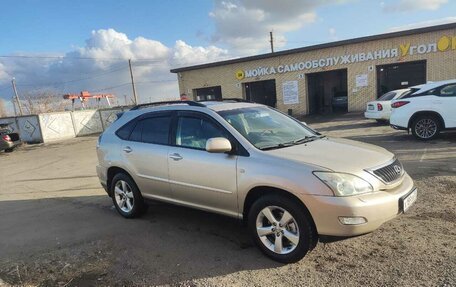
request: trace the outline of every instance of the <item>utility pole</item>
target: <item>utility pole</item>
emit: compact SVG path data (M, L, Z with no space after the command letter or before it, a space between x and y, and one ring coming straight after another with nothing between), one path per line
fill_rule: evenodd
M13 105L14 111L14 115L17 116L16 103L16 99L15 101L14 95L11 100Z
M129 62L129 66L131 78L133 94L134 98L135 105L139 104L138 103L138 101L135 88L133 73L132 69L131 60L130 58L128 61Z
M16 101L19 109L20 115L21 116L23 115L23 111L22 108L18 95L16 87L15 79L13 76L12 82L13 90L15 94Z
M273 40L273 33L271 30L270 35L270 41L271 53L274 53Z

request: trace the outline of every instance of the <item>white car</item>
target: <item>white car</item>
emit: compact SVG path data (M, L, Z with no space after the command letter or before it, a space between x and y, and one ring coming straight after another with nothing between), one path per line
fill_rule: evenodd
M456 79L444 81L434 82L412 87L410 93L397 100L393 100L391 105L392 111L390 119L390 123L393 128L410 131L411 130L413 135L417 138L423 140L429 140L437 137L442 130L451 129L456 129Z
M410 89L400 89L391 91L384 94L379 98L375 101L368 102L367 105L366 110L364 114L365 118L370 119L374 119L378 122L385 122L389 121L391 113L391 101L402 97L410 92Z

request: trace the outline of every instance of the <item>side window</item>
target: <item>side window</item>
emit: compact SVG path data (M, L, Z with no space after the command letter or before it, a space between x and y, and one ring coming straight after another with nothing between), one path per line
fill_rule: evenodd
M142 121L143 125L142 132L142 142L148 143L163 144L168 144L170 125L171 119L170 115L165 117L158 117L148 118Z
M179 146L200 149L205 149L207 140L214 137L226 137L225 132L213 123L207 120L202 118L186 116L181 116L178 120L176 135L176 145Z
M136 122L135 120L132 120L120 128L116 131L116 135L120 138L124 140L127 140L130 136L131 133L135 126Z
M138 121L129 138L131 141L135 141L147 143L162 144L168 144L169 133L171 118L170 116L164 116L162 117L154 117L148 118Z
M441 88L440 92L440 96L443 97L456 97L456 84L451 84Z

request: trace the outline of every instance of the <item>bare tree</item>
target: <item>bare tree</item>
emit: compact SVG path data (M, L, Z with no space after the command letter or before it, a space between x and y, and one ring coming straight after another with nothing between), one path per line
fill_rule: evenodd
M6 117L7 115L7 113L4 99L1 99L0 97L0 118L2 117Z
M22 103L26 111L30 114L36 114L49 112L64 111L69 105L68 101L64 100L62 96L52 91L43 90L41 91L37 91L25 93L22 97Z

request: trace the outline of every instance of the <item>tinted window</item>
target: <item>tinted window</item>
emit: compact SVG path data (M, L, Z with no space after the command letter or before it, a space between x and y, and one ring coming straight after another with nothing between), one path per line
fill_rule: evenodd
M130 136L129 140L132 141L141 141L141 137L142 129L143 126L142 121L139 121L134 128Z
M452 85L448 85L442 88L441 88L440 92L440 96L445 97L455 97L456 95L456 84L450 84Z
M177 128L176 141L176 145L186 147L201 149L205 149L207 140L214 137L226 137L223 131L219 128L213 123L207 120L201 118L193 117L188 117L184 116L179 118Z
M148 143L163 144L168 144L169 130L171 119L168 115L165 117L158 117L148 118L141 121L143 126L142 129L142 142Z
M169 132L170 124L171 120L170 116L164 116L162 117L154 117L148 118L138 121L131 134L129 139L132 141L136 141L148 143L163 144L168 144Z
M132 131L135 126L136 121L134 120L132 121L131 121L126 124L119 129L118 129L116 133L119 138L126 140L129 138Z

